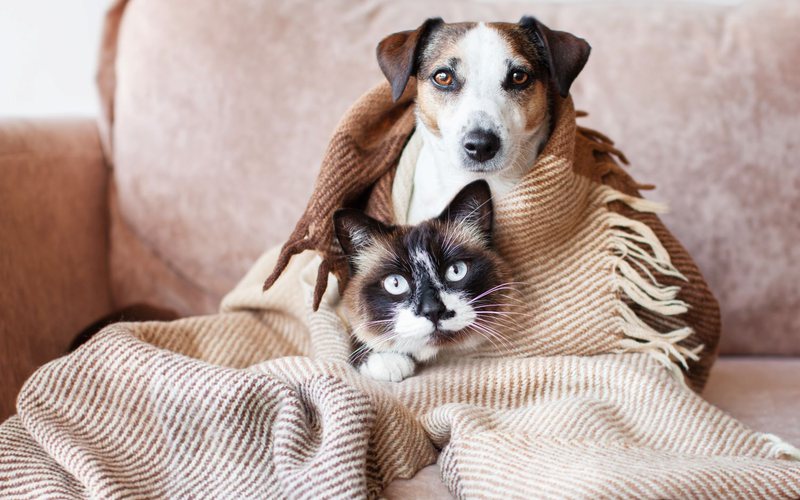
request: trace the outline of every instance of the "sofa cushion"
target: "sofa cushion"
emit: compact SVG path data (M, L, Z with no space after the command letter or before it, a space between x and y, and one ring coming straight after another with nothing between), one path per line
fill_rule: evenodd
M119 0L108 21L100 77L115 173L115 207L112 235L113 288L118 304L145 300L187 313L208 312L264 249L282 242L297 219L311 191L321 154L335 123L354 99L382 78L374 58L374 46L385 34L417 26L426 17L439 14L447 20L516 20L523 14L534 14L553 27L583 35L593 46L592 57L573 89L577 106L592 112L586 123L614 137L632 160L636 179L661 186L650 197L671 203L674 213L665 220L695 257L723 306L723 352L800 353L800 287L796 287L800 169L795 168L800 111L800 75L794 66L800 54L800 6L795 2L718 4L666 2L620 6L619 2L546 4L449 0L435 3L343 0L309 1L196 0L190 4L154 0Z
M800 447L800 358L723 358L715 364L703 395L709 402L713 403L755 430L776 434L791 444ZM411 479L393 481L384 493L387 498L443 499L452 497L441 480L438 466L434 464L421 470Z
M800 358L724 357L714 366L703 394L706 399L757 431L775 433L793 445L800 447Z

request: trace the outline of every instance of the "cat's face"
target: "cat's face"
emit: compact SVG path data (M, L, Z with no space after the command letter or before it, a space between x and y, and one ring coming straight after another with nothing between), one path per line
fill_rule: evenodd
M440 217L423 222L416 226L386 226L356 210L344 210L337 212L335 220L338 238L351 263L351 280L345 293L345 300L354 318L354 335L372 350L404 352L422 360L431 357L441 348L452 346L469 347L484 339L497 336L496 324L503 312L501 293L508 281L504 265L491 247L492 206L488 185L481 180L464 188Z

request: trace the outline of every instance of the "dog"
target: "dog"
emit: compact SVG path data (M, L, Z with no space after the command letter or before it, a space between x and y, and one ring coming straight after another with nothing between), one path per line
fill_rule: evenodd
M395 33L383 39L376 49L379 66L390 83L395 102L403 94L411 76L417 79L416 112L416 130L422 137L423 145L417 160L407 223L414 224L437 215L462 188L479 178L488 181L493 197L498 198L508 193L530 169L547 141L553 128L559 99L567 97L572 84L587 62L591 48L585 40L569 33L550 29L534 18L526 16L517 23L444 23L441 18L430 18L415 30Z

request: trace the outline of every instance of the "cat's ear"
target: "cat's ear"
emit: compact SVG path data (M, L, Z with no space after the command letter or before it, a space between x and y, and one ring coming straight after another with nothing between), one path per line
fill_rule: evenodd
M354 209L339 209L333 214L335 233L337 238L344 252L348 256L352 256L371 244L374 240L375 236L379 234L388 232L389 228L379 221L367 215L362 211Z
M460 191L440 215L439 220L443 222L452 222L471 225L480 231L487 242L491 241L491 237L493 226L493 206L490 188L487 182L482 179L469 184Z

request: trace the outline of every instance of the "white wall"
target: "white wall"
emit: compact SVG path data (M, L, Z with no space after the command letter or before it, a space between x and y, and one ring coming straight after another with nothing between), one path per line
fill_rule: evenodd
M98 109L94 78L103 15L111 0L0 0L0 117L25 116L97 115Z

